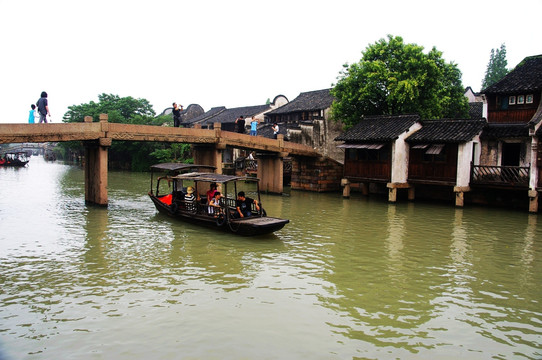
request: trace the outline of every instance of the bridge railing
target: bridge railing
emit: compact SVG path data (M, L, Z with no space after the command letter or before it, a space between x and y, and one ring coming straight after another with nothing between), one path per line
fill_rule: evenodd
M291 155L317 157L321 155L309 146L286 141L281 136L276 140L259 136L255 137L221 130L219 124L213 129L183 128L176 128L159 126L112 123L105 121L99 122L69 123L39 124L0 124L0 143L48 142L100 140L100 144L106 146L110 145L112 140L138 141L174 142L200 144L215 144L222 148L228 146L246 149L286 153Z

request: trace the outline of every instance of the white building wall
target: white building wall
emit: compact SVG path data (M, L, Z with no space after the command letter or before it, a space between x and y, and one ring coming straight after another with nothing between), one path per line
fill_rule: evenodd
M408 142L406 143L405 139L412 134L417 131L422 127L420 123L416 123L406 132L400 135L394 143L392 147L392 160L391 183L407 183L408 179L409 148Z
M473 153L474 141L470 141L465 143L459 144L458 149L457 167L456 186L459 187L468 187L470 183L471 162L473 158Z

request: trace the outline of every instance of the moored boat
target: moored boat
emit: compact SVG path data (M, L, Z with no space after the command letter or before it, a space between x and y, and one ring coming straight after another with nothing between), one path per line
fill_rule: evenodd
M259 179L251 177L217 174L209 172L212 168L199 165L181 164L160 164L152 166L150 197L158 211L172 217L188 222L231 232L236 234L248 236L266 234L281 230L290 220L267 216L262 206L259 189ZM246 210L249 215L241 215L237 208L238 202L237 195L244 192L243 188L248 188L247 193L255 197L254 201L249 204L250 208ZM215 185L222 196L215 206L211 206L204 192ZM168 172L163 176L159 176L154 187L154 175L155 171ZM195 200L187 200L193 191Z

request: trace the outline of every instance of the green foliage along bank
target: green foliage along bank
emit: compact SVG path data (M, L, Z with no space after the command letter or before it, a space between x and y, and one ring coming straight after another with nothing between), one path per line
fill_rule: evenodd
M83 104L70 106L63 118L63 122L83 122L85 116L92 116L95 122L102 113L108 114L108 122L143 125L166 126L173 126L171 115L157 116L151 104L145 99L136 99L132 97L120 97L116 95L106 93L98 95L98 102L91 101ZM151 165L160 162L192 162L189 144L172 144L166 143L144 142L114 141L109 151L109 166L113 168L137 171L147 171ZM81 142L66 142L59 145L63 147L65 152L80 156L85 152Z
M389 35L387 39L381 39L366 48L360 61L351 65L345 64L338 77L338 81L331 91L336 100L332 106L332 117L342 120L347 128L354 125L361 120L363 115L380 115L419 114L422 119L458 118L468 116L468 101L464 94L460 71L455 64L446 62L442 57L442 53L434 48L427 53L423 52L424 48L415 44L405 44L401 37Z

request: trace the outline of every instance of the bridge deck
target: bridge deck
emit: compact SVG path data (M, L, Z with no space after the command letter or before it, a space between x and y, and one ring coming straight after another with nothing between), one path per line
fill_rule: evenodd
M198 144L215 144L220 147L231 147L283 153L295 156L302 156L317 157L321 156L318 152L309 146L285 141L281 138L277 140L224 131L219 128L211 129L177 128L157 126L124 124L104 122L89 122L87 123L21 124L0 124L0 143L39 143L43 142L82 141L106 139L103 143L114 140L133 141L172 142Z

